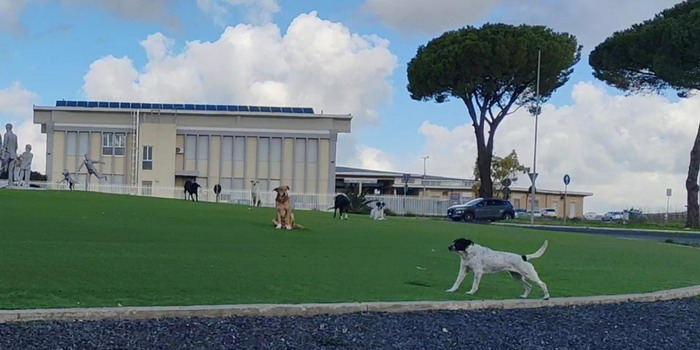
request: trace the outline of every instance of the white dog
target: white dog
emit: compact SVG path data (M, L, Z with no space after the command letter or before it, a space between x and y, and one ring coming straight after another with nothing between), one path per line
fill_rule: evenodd
M370 218L373 220L385 220L384 208L386 207L385 203L381 202L377 202L374 208L373 207L370 213Z
M252 187L251 190L251 203L253 207L259 207L261 204L261 199L259 195L258 188L258 183L260 183L256 180L251 180Z
M538 284L544 294L543 300L549 299L549 295L547 286L539 277L534 267L529 261L543 255L548 245L547 240L535 253L526 255L519 255L509 252L495 251L477 244L467 239L461 238L454 241L448 249L457 253L460 257L460 269L456 280L453 286L445 292L453 292L457 290L464 279L469 269L474 270L474 276L471 290L466 294L474 294L477 292L482 275L502 271L508 271L515 280L519 280L522 284L524 288L524 293L519 297L527 298L532 288L532 286L525 280L528 279Z

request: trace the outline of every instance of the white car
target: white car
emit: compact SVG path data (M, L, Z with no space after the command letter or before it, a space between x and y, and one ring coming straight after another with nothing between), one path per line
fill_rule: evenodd
M556 209L552 208L544 208L540 210L542 218L543 217L557 218L557 213Z
M588 212L584 214L584 218L587 220L599 220L598 214L595 212Z

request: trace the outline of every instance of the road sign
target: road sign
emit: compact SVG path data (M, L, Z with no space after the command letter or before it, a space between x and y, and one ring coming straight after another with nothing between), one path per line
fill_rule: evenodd
M536 179L538 175L538 173L528 173L528 175L532 183L534 184Z
M566 174L563 179L565 185L568 185L570 182L570 176L567 174Z
M672 188L671 190L670 188L666 190L666 195L670 197L671 195L672 197Z
M404 183L408 183L409 180L411 175L409 174L403 174L403 181Z

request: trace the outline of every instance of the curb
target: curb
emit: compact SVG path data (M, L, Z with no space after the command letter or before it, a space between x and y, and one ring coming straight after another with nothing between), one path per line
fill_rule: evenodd
M495 225L519 227L524 228L538 228L552 229L583 230L616 231L627 231L642 234L666 234L670 233L679 235L696 236L700 236L700 232L696 231L660 230L632 228L597 227L599 226L571 226L553 225L531 224L498 223L494 223Z
M523 300L519 299L499 300L450 301L387 302L308 304L262 304L228 305L152 307L81 308L10 310L0 310L0 323L8 323L38 321L79 321L157 319L164 318L256 316L296 316L331 315L367 312L386 312L395 313L425 311L512 309L593 305L629 302L652 302L700 296L700 285L688 287L648 293L602 296L553 298L549 300Z

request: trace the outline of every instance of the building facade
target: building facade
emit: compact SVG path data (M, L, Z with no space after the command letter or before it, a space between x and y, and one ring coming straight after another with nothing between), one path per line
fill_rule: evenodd
M46 161L48 181L58 181L63 171L77 172L78 182L85 183L88 177L85 167L78 171L86 153L94 161L105 162L98 165L98 170L108 178L101 183L144 187L180 187L188 180L196 180L202 187L210 189L217 183L225 190L244 190L250 188L252 180L258 180L260 190L268 190L281 185L290 185L295 192L314 193L332 193L335 189L335 165L337 134L350 132L351 115L316 114L311 108L188 104L75 101L57 101L56 106L34 106L34 123L39 125L47 136Z
M454 178L429 175L371 170L339 166L336 169L336 191L341 192L351 186L356 186L369 190L369 194L384 195L403 195L421 198L429 198L441 201L448 201L452 204L464 203L478 197L478 193L474 191L477 181L470 179ZM566 202L566 217L583 217L584 211L584 199L594 194L586 192L538 189L535 196L535 211L545 208L555 208L558 216L563 218ZM531 210L529 188L512 187L509 199L515 209Z

